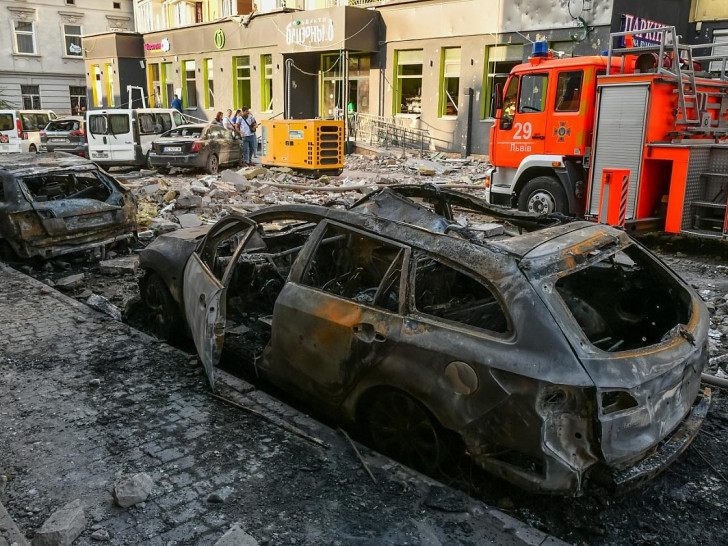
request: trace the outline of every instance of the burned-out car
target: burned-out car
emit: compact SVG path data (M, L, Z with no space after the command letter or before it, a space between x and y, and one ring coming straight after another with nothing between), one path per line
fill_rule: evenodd
M709 391L700 393L700 375L707 359L708 313L696 293L662 263L622 231L601 224L501 210L464 194L433 187L398 186L373 193L347 209L309 205L272 206L246 215L233 213L210 228L182 230L160 237L140 254L146 272L141 289L162 336L188 327L214 389L214 368L223 351L254 368L255 372L327 414L367 431L375 447L419 469L432 470L447 460L448 448L459 445L484 469L529 490L578 493L591 484L634 484L663 470L694 438L710 404ZM478 230L478 217L496 215L532 232L487 238L488 229ZM470 215L469 228L453 220L462 214Z
M0 158L0 248L5 256L25 259L37 257L46 259L70 253L91 250L136 237L136 218L137 207L131 192L122 186L112 177L88 160L63 153L44 154L21 154Z

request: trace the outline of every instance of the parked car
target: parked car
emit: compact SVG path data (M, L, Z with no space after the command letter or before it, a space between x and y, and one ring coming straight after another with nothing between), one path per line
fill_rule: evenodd
M461 445L482 468L528 490L577 493L595 484L634 485L662 471L691 443L709 407L710 391L700 394L700 376L708 356L708 311L696 293L656 257L622 231L600 224L500 209L471 196L436 187L398 186L372 193L347 210L305 204L272 206L248 214L232 213L213 226L177 231L159 237L141 253L140 262L146 273L140 286L158 334L164 337L188 328L214 390L216 365L223 350L261 376L342 422L364 428L376 448L427 472L445 464L449 447ZM495 215L526 229L549 226L516 236L482 237L476 230L479 221ZM453 219L452 207L469 214L474 229L466 229Z
M44 129L50 121L57 118L56 114L51 110L17 110L17 116L18 124L17 126L19 135L21 139L21 152L26 153L37 153L40 149L40 131Z
M237 135L217 124L190 124L173 129L163 135L152 143L149 159L151 165L165 171L172 167L186 167L204 169L211 174L216 174L220 166L241 165L243 156L242 141Z
M17 130L17 113L13 110L0 110L0 153L16 153L21 151L21 141L22 139Z
M121 166L126 165L149 166L149 155L152 141L171 129L186 123L184 116L178 110L163 108L139 108L133 109L93 110L87 112L87 137L89 158L102 166Z
M90 250L133 238L136 233L136 204L131 192L90 161L64 153L20 154L0 156L0 250L5 258L51 258L70 253Z
M83 157L88 156L85 128L85 121L83 117L74 116L58 118L48 123L45 129L40 132L40 152L52 152L57 151L69 153Z

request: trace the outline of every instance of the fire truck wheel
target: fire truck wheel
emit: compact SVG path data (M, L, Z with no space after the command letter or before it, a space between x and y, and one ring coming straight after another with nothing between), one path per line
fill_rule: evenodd
M521 191L518 200L518 209L522 211L528 211L543 214L557 212L564 213L568 213L568 202L563 188L556 178L549 176L540 176L528 181Z

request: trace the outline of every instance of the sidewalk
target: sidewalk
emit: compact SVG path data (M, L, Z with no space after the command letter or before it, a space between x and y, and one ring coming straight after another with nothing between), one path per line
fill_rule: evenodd
M467 544L534 545L563 543L461 493L433 481L359 446L379 484L372 483L347 441L333 430L238 380L234 401L270 416L273 422L234 407L210 395L197 361L187 354L106 317L28 277L0 264L0 474L10 478L1 500L22 532L29 536L57 509L77 498L83 503L88 527L74 545L99 544L89 538L95 530L104 529L112 536L107 545L213 545L235 521L262 544ZM111 490L118 475L146 471L155 482L147 502L125 509L112 505ZM327 450L275 423L285 422L330 445Z

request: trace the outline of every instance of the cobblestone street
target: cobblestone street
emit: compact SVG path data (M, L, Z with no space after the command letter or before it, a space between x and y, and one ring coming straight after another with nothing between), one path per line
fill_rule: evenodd
M272 423L211 397L196 359L100 314L32 279L0 264L0 425L0 472L9 479L2 501L22 532L30 537L55 510L78 498L85 508L87 528L75 544L92 544L90 534L102 528L110 534L110 544L214 544L236 520L262 544L557 544L556 540L478 502L364 449L364 455L379 483L373 485L347 441L332 430L243 383L236 401L272 416ZM155 482L148 501L126 509L113 506L111 492L119 475L145 471ZM330 444L326 450L273 423L281 419Z

